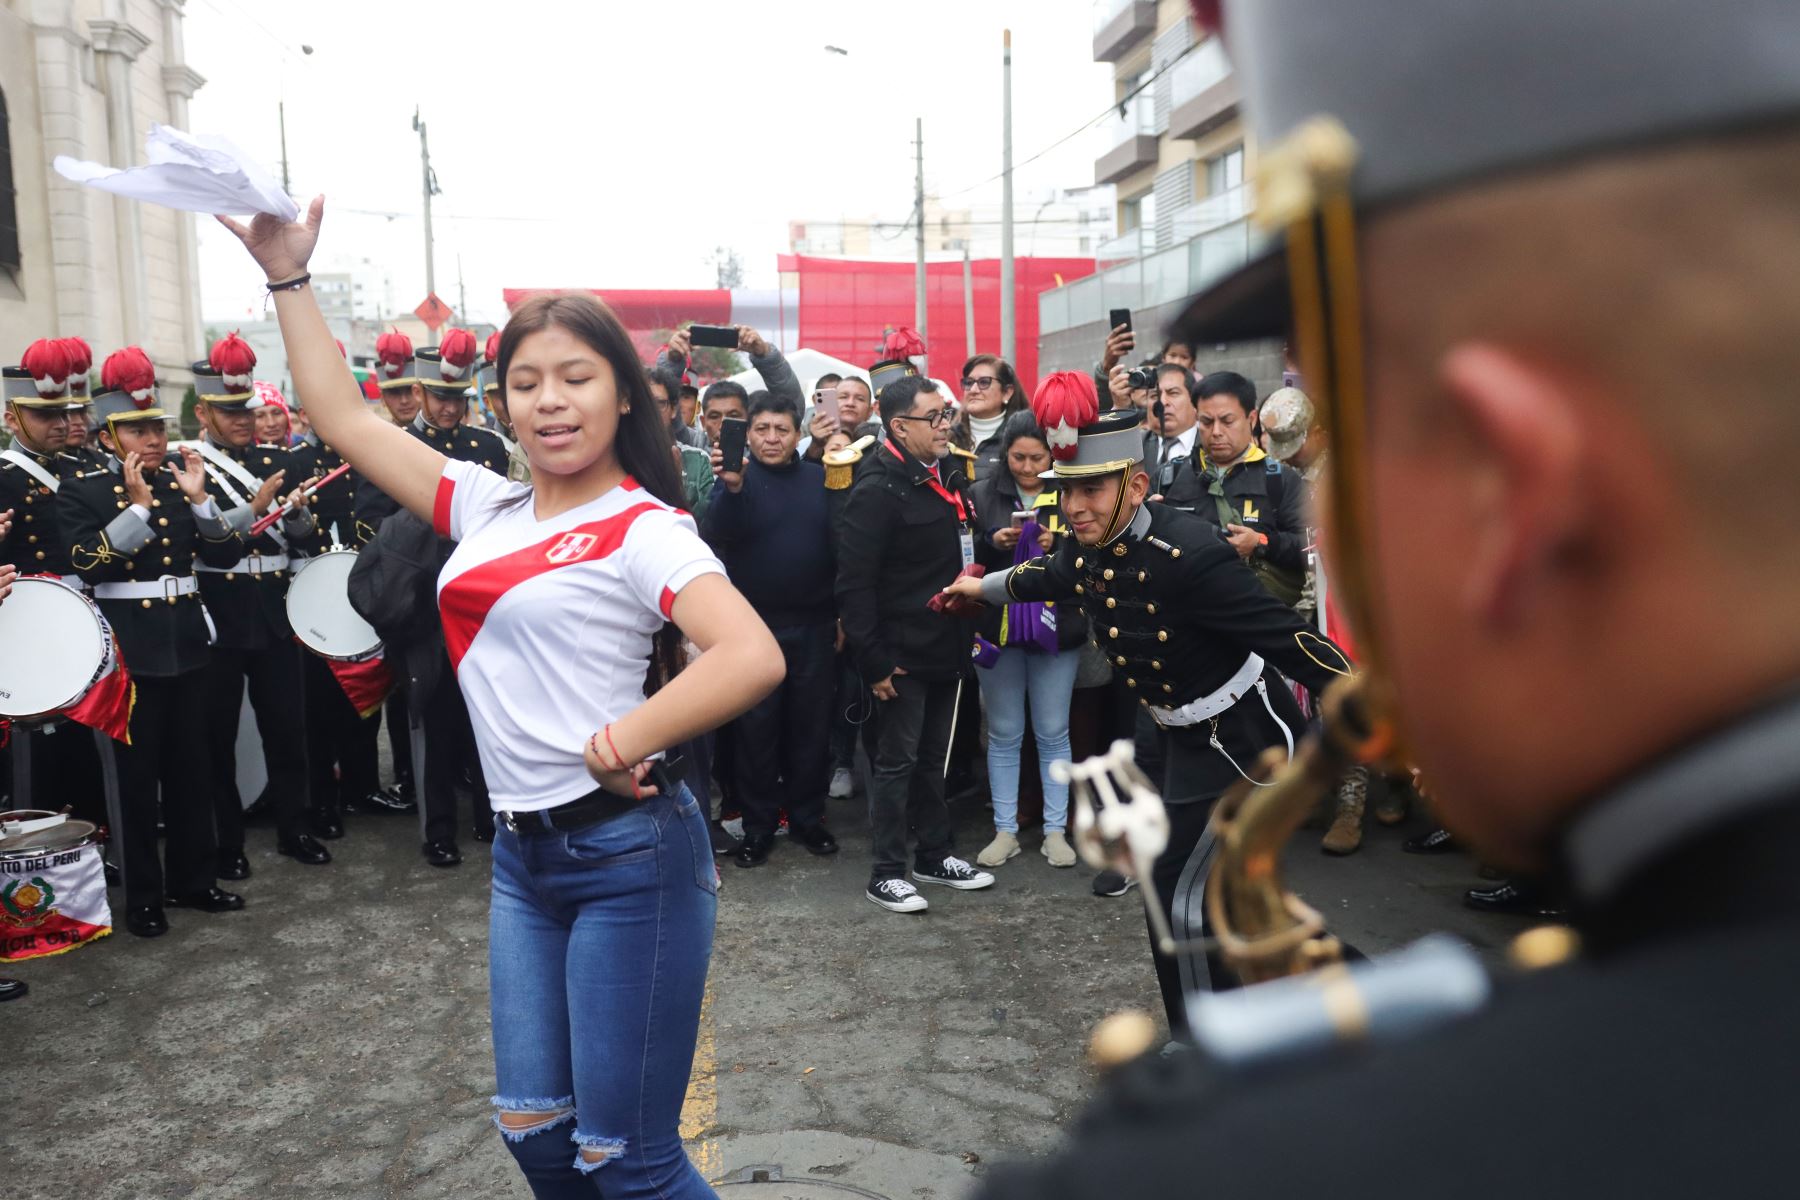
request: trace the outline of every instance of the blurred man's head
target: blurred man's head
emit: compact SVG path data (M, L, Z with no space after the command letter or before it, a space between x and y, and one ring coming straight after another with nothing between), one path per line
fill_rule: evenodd
M717 446L722 422L726 417L743 420L747 417L748 394L740 384L727 380L709 385L704 397L702 412L702 426L711 444Z

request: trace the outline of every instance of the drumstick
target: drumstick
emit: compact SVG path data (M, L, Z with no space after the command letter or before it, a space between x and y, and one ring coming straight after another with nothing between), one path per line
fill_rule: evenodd
M309 499L326 485L343 475L352 468L347 461L316 480L301 493L301 502ZM289 505L284 503L273 508L249 527L251 536L258 536L289 512Z

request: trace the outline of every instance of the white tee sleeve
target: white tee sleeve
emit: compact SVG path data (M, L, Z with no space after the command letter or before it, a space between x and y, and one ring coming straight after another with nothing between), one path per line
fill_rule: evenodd
M475 463L447 458L433 504L433 526L438 535L459 541L482 528L495 516L501 505L522 495L527 489Z
M625 578L639 602L669 620L676 596L692 580L704 574L726 574L722 565L698 533L693 518L684 512L660 509L641 513L632 523L623 546Z

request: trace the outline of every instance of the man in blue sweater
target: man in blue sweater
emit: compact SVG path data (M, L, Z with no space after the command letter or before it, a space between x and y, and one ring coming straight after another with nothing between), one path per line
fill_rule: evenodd
M720 449L711 449L715 485L701 530L726 566L729 577L771 629L784 652L787 670L783 685L735 721L728 732L735 740L735 774L744 823L744 841L731 857L742 868L766 863L782 811L787 813L792 839L816 855L833 854L839 846L822 821L830 770L829 742L836 667L835 560L822 466L798 457L799 415L785 396L754 395L749 406L748 459L737 472L725 471Z

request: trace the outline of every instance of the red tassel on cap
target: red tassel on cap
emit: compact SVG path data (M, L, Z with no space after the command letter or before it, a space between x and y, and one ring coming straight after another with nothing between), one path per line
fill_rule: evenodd
M1200 29L1210 34L1218 34L1222 32L1223 24L1222 0L1191 0L1194 21Z
M1099 414L1097 393L1092 378L1083 372L1059 371L1051 374L1043 380L1032 400L1032 408L1039 424L1044 430L1053 458L1066 463L1076 455L1078 429L1097 421Z
M226 386L246 391L250 390L256 361L255 351L235 331L214 344L209 355L209 363L213 369L219 372Z
M917 331L909 327L901 326L887 335L884 345L884 354L887 359L900 360L927 353L925 341Z
M21 366L31 374L40 396L51 397L58 396L65 391L71 370L71 357L68 345L61 339L38 339L27 348L21 359Z
M454 378L458 371L471 365L477 356L478 348L474 335L466 329L452 328L445 333L440 342L439 351L445 379Z
M388 380L400 378L408 362L413 356L413 346L409 338L396 329L377 338L376 347L379 373Z
M101 369L102 389L123 391L130 395L139 409L148 408L155 395L156 387L155 368L141 347L130 346L108 356Z
M501 336L499 331L497 330L490 334L486 342L484 353L485 360L490 363L497 362Z

